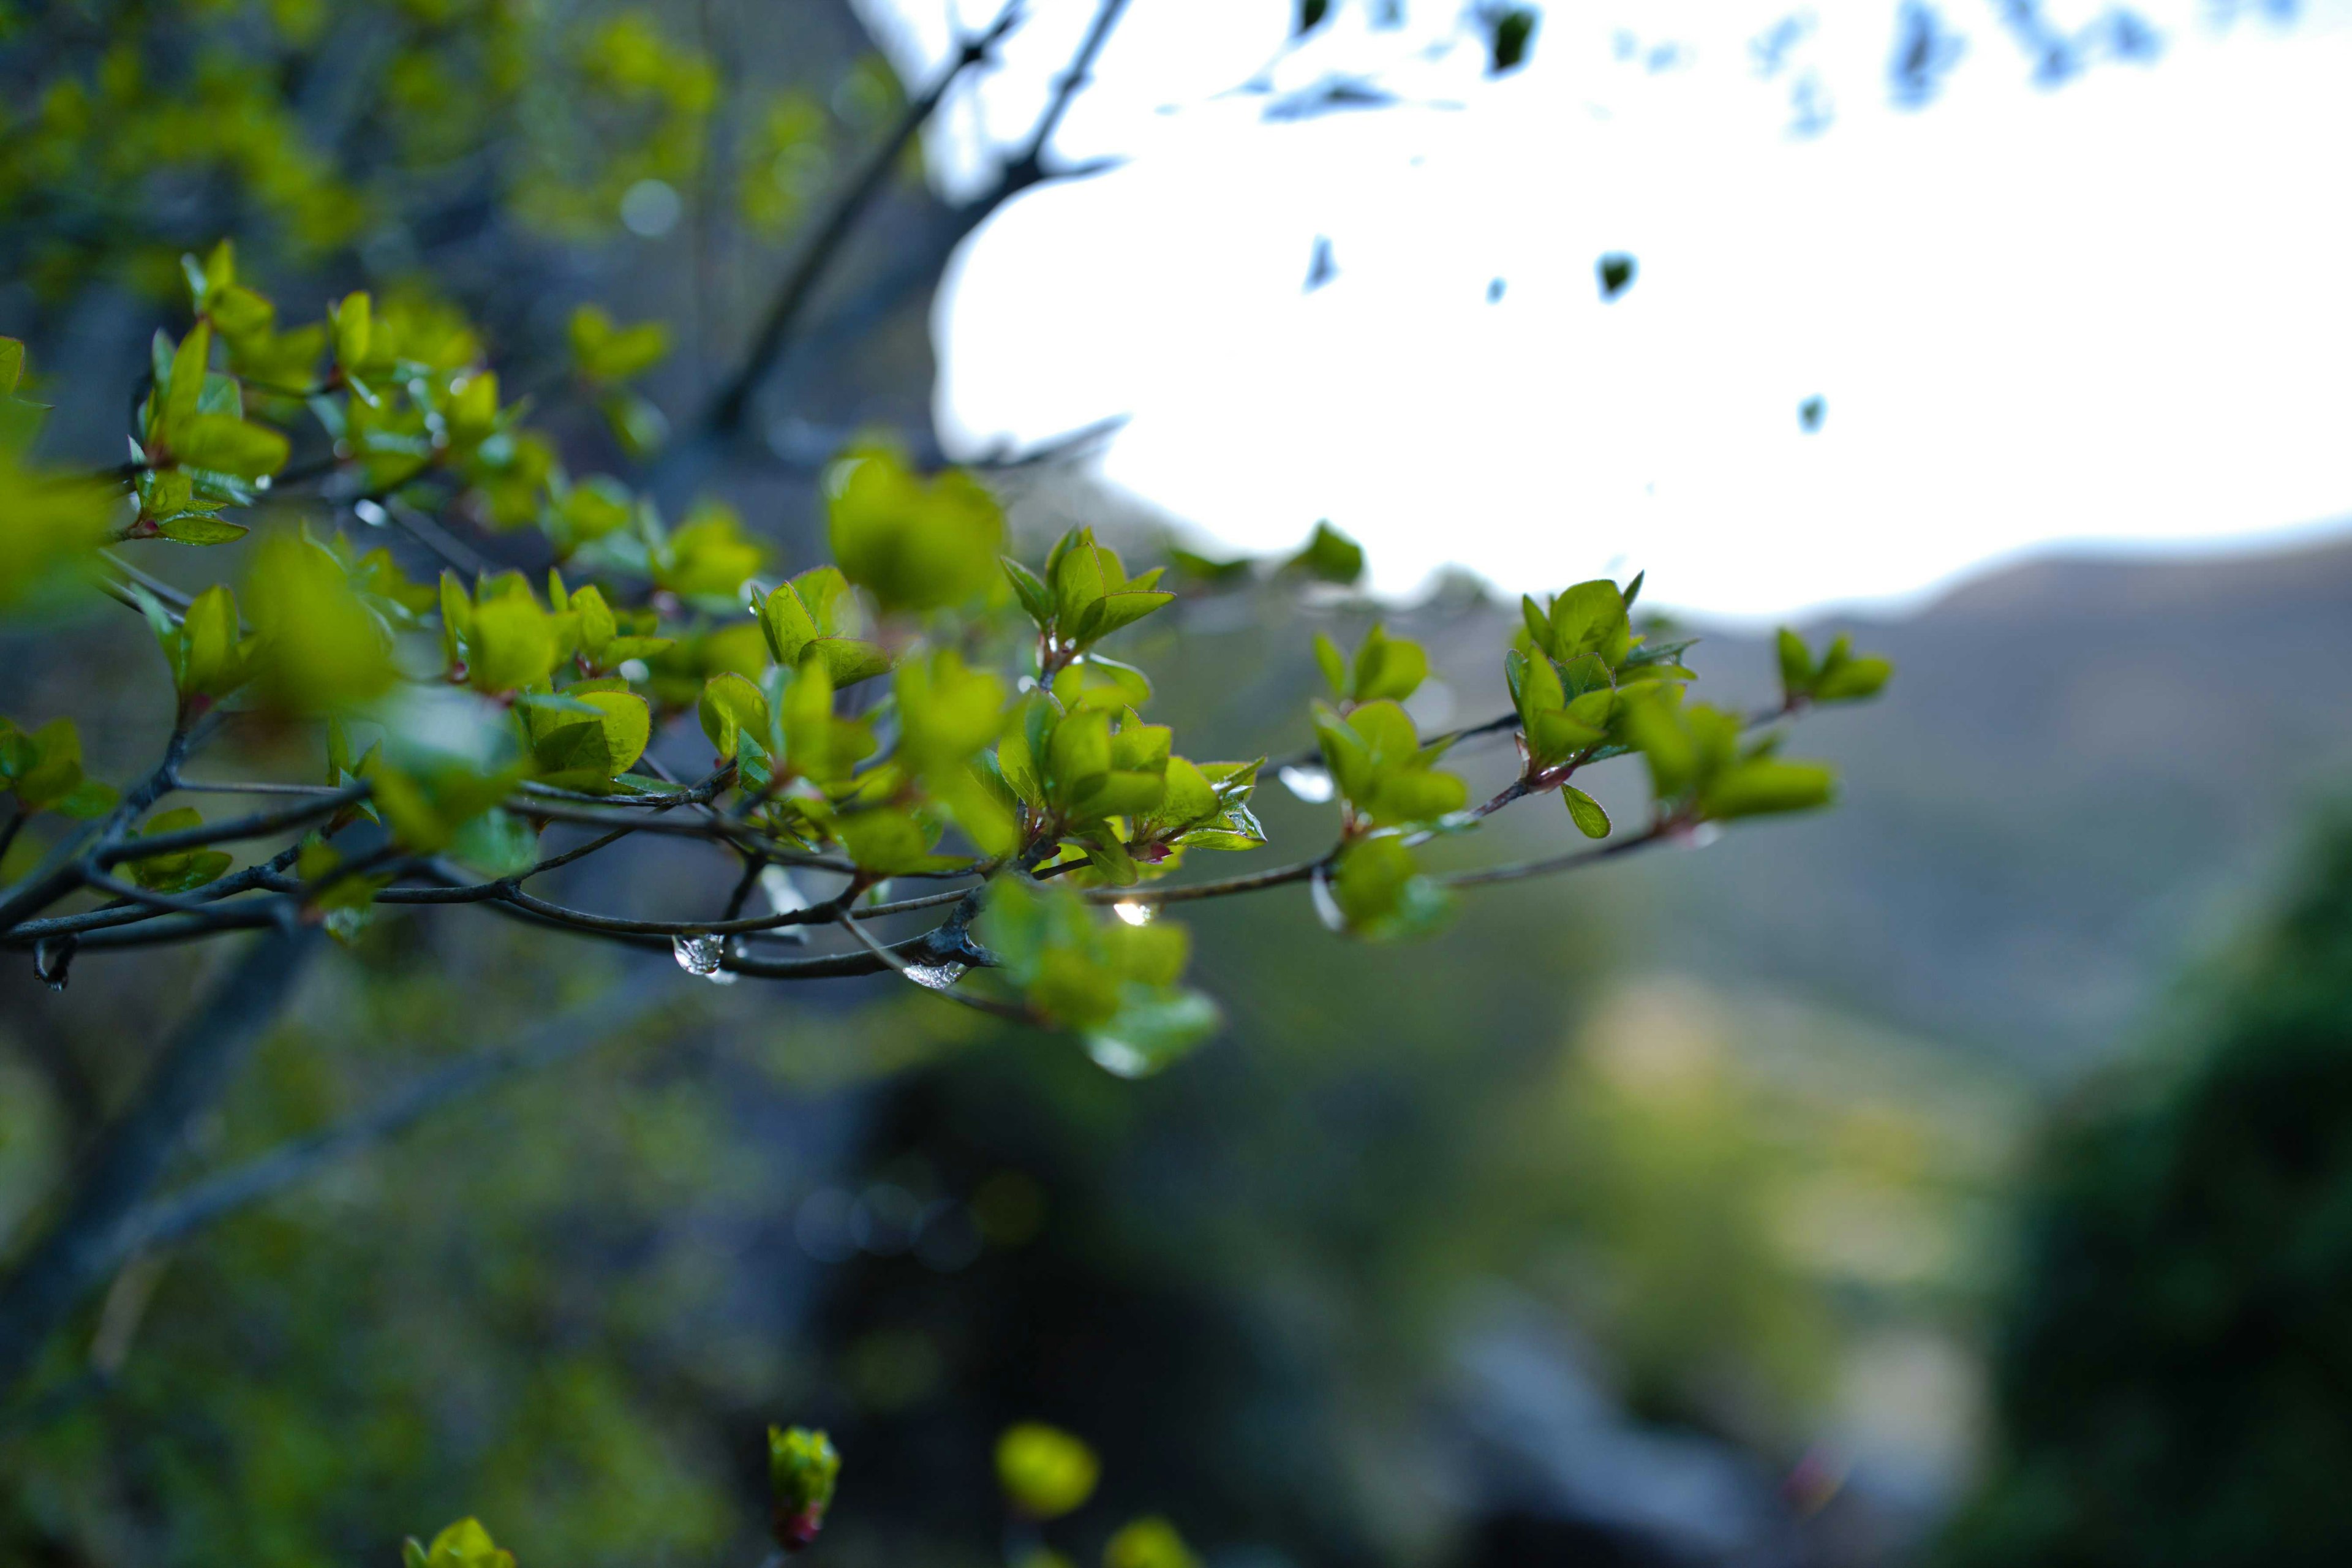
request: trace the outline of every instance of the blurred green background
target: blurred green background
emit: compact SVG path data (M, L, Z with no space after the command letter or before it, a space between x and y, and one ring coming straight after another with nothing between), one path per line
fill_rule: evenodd
M1100 1494L1053 1534L1079 1561L1134 1513L1166 1512L1213 1563L2339 1563L2352 1537L2333 1493L2352 1456L2352 831L2325 811L2352 762L2352 693L2329 678L2352 644L2352 548L2211 563L2058 559L1992 573L1903 620L1855 628L1901 672L1883 702L1815 721L1808 742L1845 770L1840 809L1575 880L1497 889L1425 945L1371 951L1325 934L1296 889L1212 909L1192 923L1227 1032L1162 1078L1118 1081L1075 1049L875 982L829 991L722 987L461 913L383 921L319 973L183 1163L184 1177L263 1152L559 1014L602 1044L467 1100L184 1243L136 1258L52 1353L38 1394L0 1415L0 1562L105 1565L391 1563L401 1537L477 1513L527 1566L759 1562L767 1424L825 1425L848 1458L822 1562L979 1564L1008 1550L989 1451L1005 1425L1042 1417L1087 1436L1105 1461ZM845 5L498 4L496 0L138 4L0 5L0 330L29 341L59 460L116 461L121 398L177 297L179 254L233 234L247 273L305 300L358 286L446 294L483 321L515 385L556 362L576 302L671 321L680 346L648 390L678 421L715 393L828 189L877 143L906 100ZM888 185L761 405L760 450L633 452L627 417L559 422L567 447L675 493L723 492L798 565L810 558L812 453L861 427L929 447L928 302L955 239L985 216L933 196L912 160ZM17 1247L217 954L89 954L54 995L20 963L0 974L0 1247ZM1162 679L1156 714L1235 757L1301 748L1313 627L1357 637L1380 606L1251 585L1195 597L1133 650ZM160 729L142 647L98 613L58 632L0 631L0 708L25 721L79 712L99 772L132 768ZM1436 654L1424 724L1486 717L1512 610L1465 580L1386 615ZM1165 528L1069 459L998 474L1029 540L1084 519L1156 550ZM726 868L621 851L580 873L571 902L683 905ZM1769 689L1765 641L1706 627L1696 667L1734 693ZM1276 840L1314 837L1329 808L1263 793ZM1489 854L1557 842L1558 822L1505 822Z

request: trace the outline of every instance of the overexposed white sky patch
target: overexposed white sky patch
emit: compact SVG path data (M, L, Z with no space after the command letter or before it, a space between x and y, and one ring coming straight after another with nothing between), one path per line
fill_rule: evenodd
M1768 616L1822 605L1898 601L1984 563L2051 543L2252 542L2352 516L2352 227L2343 170L2352 142L2352 3L2323 0L2292 19L2193 0L2139 5L2158 42L2152 60L2095 58L2074 80L2045 89L1989 0L1937 6L1962 51L1923 108L1891 101L1898 0L1586 0L1548 6L1528 67L1496 79L1455 0L1406 0L1403 27L1376 27L1368 0L1333 0L1333 21L1291 52L1286 0L1134 0L1055 142L1064 158L1123 157L1116 173L1030 194L968 243L939 305L940 424L950 445L1038 441L1115 414L1130 419L1102 458L1105 474L1228 547L1279 550L1325 517L1366 542L1379 586L1405 591L1449 562L1516 591L1646 567L1657 600L1716 616ZM992 150L1019 140L1094 10L1093 0L1035 0L1002 67L961 95L930 143L935 177L951 194L982 179ZM947 54L954 12L940 0L868 0L904 74L925 78ZM1393 106L1287 117L1341 79L1393 92ZM1638 258L1633 286L1604 304L1594 262L1610 250ZM1769 71L1757 45L1786 16L1801 29ZM2068 27L2090 26L2105 6L2053 12ZM1328 281L1307 288L1318 241L1328 246ZM1809 435L1798 409L1817 395L1827 417ZM968 26L993 0L961 0Z

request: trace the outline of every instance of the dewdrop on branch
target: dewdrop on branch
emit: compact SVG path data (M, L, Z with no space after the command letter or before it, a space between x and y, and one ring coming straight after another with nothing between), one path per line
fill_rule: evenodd
M679 966L688 973L720 984L733 984L740 976L721 967L727 943L722 936L709 933L680 934L673 938L673 953Z

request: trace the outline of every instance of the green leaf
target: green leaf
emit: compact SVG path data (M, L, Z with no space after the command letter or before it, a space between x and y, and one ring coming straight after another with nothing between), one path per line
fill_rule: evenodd
M150 890L168 894L184 893L218 879L233 863L232 857L222 851L201 847L143 857L124 861L123 868L132 880ZM190 830L202 826L203 818L197 810L184 807L159 813L143 824L139 837L147 838Z
M488 771L453 757L429 756L405 767L384 762L373 770L374 798L384 823L400 845L428 855L444 849L465 825L502 801L524 771L515 765Z
M1326 521L1319 521L1304 549L1287 563L1289 569L1300 571L1318 580L1344 585L1355 584L1362 574L1365 558L1361 547Z
M1052 795L1062 805L1070 806L1105 783L1111 769L1109 713L1091 709L1070 713L1055 724L1047 755Z
M1073 641L1085 647L1171 603L1176 596L1171 592L1117 592L1107 594L1086 608L1073 631Z
M487 1531L475 1520L467 1517L446 1528L436 1535L428 1550L419 1551L414 1542L409 1542L413 1568L516 1568L512 1552L496 1547Z
M330 310L336 361L348 378L367 363L373 344L372 300L368 293L362 291L350 294Z
M825 574L837 582L840 574L831 568L817 568L779 586L758 603L758 615L763 635L775 661L787 667L797 667L802 652L814 640L828 634L830 616L821 617L820 610L827 602Z
M1085 1034L1085 1046L1090 1058L1107 1070L1121 1078L1137 1079L1159 1073L1213 1037L1223 1024L1221 1013L1213 1000L1197 991L1181 990L1170 995L1130 998L1123 1002L1108 1022ZM1165 929L1147 926L1144 931Z
M1139 708L1150 700L1152 688L1140 669L1094 653L1074 660L1055 675L1052 689L1055 696L1066 709L1098 708L1114 712Z
M1073 635L1088 607L1125 582L1125 570L1115 552L1097 543L1090 527L1071 530L1058 542L1049 557L1047 576L1054 595L1057 627L1066 637Z
M1522 616L1527 635L1533 647L1555 658L1559 657L1557 639L1549 619L1531 596L1523 595L1521 601Z
M287 461L290 449L287 437L276 430L226 414L194 414L173 444L173 454L185 465L251 479L275 475Z
M933 837L910 813L892 807L840 815L832 823L833 832L851 859L863 870L886 876L952 869L963 864L961 859L931 854Z
M1654 794L1662 800L1679 795L1696 780L1699 763L1698 748L1669 693L1678 692L1678 689L1642 687L1643 697L1625 702L1622 723L1627 743L1643 753L1652 777Z
M168 375L163 388L163 439L176 455L180 453L192 424L198 416L207 373L212 331L210 324L200 321L180 342L170 360Z
M1580 653L1592 652L1612 668L1623 661L1631 647L1630 629L1623 595L1613 582L1603 578L1571 586L1553 601L1549 616L1554 637L1552 652L1564 663Z
M103 816L113 811L120 803L120 793L114 787L100 781L84 777L70 790L51 803L51 808L68 817L79 820L89 820Z
M18 733L11 738L12 764L10 768L12 791L27 812L58 806L84 784L81 742L74 721L60 716L27 736Z
M1007 1500L1015 1511L1032 1520L1047 1521L1073 1512L1093 1494L1100 1466L1091 1448L1076 1436L1041 1423L1028 1422L1009 1428L1000 1436L995 1454L997 1475Z
M1312 885L1319 912L1328 926L1368 941L1385 942L1424 933L1437 928L1451 913L1452 900L1446 893L1420 874L1409 849L1396 837L1382 835L1354 841L1341 854L1330 873L1318 872Z
M650 709L645 699L626 689L612 689L598 682L583 682L569 689L562 695L593 710L593 717L575 720L571 713L537 704L519 708L530 740L532 754L549 782L570 787L597 790L627 771L643 753L650 738Z
M205 307L205 312L224 338L235 344L269 332L275 322L275 307L269 300L251 289L233 284L213 292Z
M804 660L813 658L822 664L837 689L888 672L892 667L888 654L877 644L838 637L826 637L812 642L803 655Z
M1168 552L1171 563L1180 574L1213 586L1235 581L1249 574L1252 563L1245 557L1221 561L1172 546Z
M628 527L635 514L635 500L625 485L608 476L597 475L562 489L554 504L554 532L562 543L573 547L614 534Z
M748 733L763 746L769 742L770 710L766 698L751 681L735 672L722 672L707 682L697 708L701 726L719 758L730 761L737 755L741 736Z
M667 542L654 552L653 574L656 585L688 597L736 599L745 582L765 563L767 547L746 532L736 511L721 503L707 500L698 504Z
M617 441L631 457L641 458L656 454L667 442L670 434L670 423L657 405L637 394L615 391L600 399L598 405Z
M1633 257L1622 253L1610 253L1601 256L1596 264L1596 271L1603 301L1614 300L1630 286L1635 275L1637 264Z
M1223 811L1223 800L1201 769L1184 757L1171 757L1166 763L1163 777L1164 797L1156 814L1157 819L1171 827L1180 827L1202 821Z
M1612 824L1604 809L1589 795L1570 784L1562 784L1562 796L1575 826L1588 838L1598 839L1605 838L1612 830Z
M1130 1521L1112 1536L1104 1548L1104 1568L1200 1568L1200 1563L1171 1522L1163 1517L1150 1516Z
M1427 678L1428 663L1425 650L1414 642L1389 637L1381 625L1375 622L1358 651L1353 665L1350 696L1359 702L1390 699L1401 700L1412 695Z
M191 512L162 520L157 525L160 536L176 542L192 545L210 545L232 542L250 532L249 528L202 514Z
M1881 658L1853 656L1849 637L1843 635L1836 637L1824 656L1811 684L1811 695L1816 702L1855 700L1875 695L1894 672L1890 662Z
M895 453L870 447L851 453L827 471L829 536L835 558L846 579L870 591L885 611L916 611L959 606L984 596L1003 580L999 563L1005 531L1002 511L994 497L969 475L952 470L929 481L913 473Z
M1813 699L1819 702L1854 700L1874 696L1893 675L1893 663L1882 658L1864 656L1853 658L1832 669L1825 670L1813 689Z
M1835 780L1832 770L1822 765L1760 758L1739 763L1713 783L1705 793L1703 804L1708 816L1726 819L1748 816L1812 809L1828 805L1833 799Z
M1027 567L1011 556L1000 557L1000 563L1025 612L1041 630L1050 626L1054 615L1054 599L1045 582Z
M480 692L497 694L533 685L547 679L558 658L557 628L551 617L527 594L488 597L473 606L465 647L468 684Z
M921 769L961 764L996 739L1003 730L1007 690L1003 679L992 671L970 669L954 649L938 649L926 659L910 659L899 668L895 682L900 718L900 751L911 766Z
M538 863L537 833L529 821L500 807L493 807L458 827L449 842L448 854L458 862L492 879L515 875Z
M1814 669L1811 655L1801 636L1791 628L1780 627L1777 634L1776 644L1780 670L1785 696L1791 700L1810 695L1811 690Z
M1335 700L1346 699L1350 693L1345 658L1334 641L1327 634L1318 631L1315 636L1313 647L1316 660Z
M625 328L617 326L608 313L594 305L581 305L570 320L570 338L575 362L583 375L593 381L614 382L628 380L652 368L667 356L671 343L667 327L659 321L645 321Z
M225 585L215 585L198 595L191 604L176 634L175 661L180 694L218 698L243 683L251 648L241 640L235 598Z

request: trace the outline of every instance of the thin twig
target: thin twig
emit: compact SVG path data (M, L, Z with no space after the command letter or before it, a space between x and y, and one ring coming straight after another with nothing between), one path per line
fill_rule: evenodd
M1318 859L1213 881L1172 887L1132 887L1091 889L1081 894L1089 902L1112 904L1130 902L1154 905L1232 896L1307 880L1336 858L1337 849Z
M373 786L363 780L300 805L170 832L125 840L100 847L92 857L97 865L106 867L222 843L268 836L324 819L366 798Z
M1029 176L1032 184L1042 175L1044 156L1052 138L1078 92L1092 81L1094 67L1110 34L1125 9L1126 0L1103 0L1073 60L1055 79L1047 106L1013 166Z
M101 1256L103 1268L140 1248L171 1245L226 1215L304 1181L324 1166L404 1130L450 1101L470 1096L520 1073L546 1067L601 1044L638 1021L671 987L660 966L644 963L637 972L594 999L536 1027L515 1045L484 1050L429 1073L367 1110L234 1167L200 1179L135 1211L122 1223Z
M987 60L996 46L1021 20L1021 0L1013 0L983 32L965 39L932 85L908 102L897 123L832 207L785 279L753 337L743 363L714 400L702 423L716 434L731 435L742 427L753 394L782 354L817 284L870 205L887 185L906 149L940 107L950 89L965 71Z
M1486 886L1572 871L1672 839L1680 829L1675 825L1662 825L1603 846L1542 858L1468 871L1435 874L1431 879L1442 887L1455 889Z
M319 938L314 931L281 930L263 938L218 980L205 1003L179 1028L133 1102L97 1150L60 1217L0 1286L0 1396L8 1394L35 1363L47 1337L62 1323L85 1292L104 1274L110 1242L122 1222L142 1203L193 1121L216 1101L244 1055L272 1021Z

